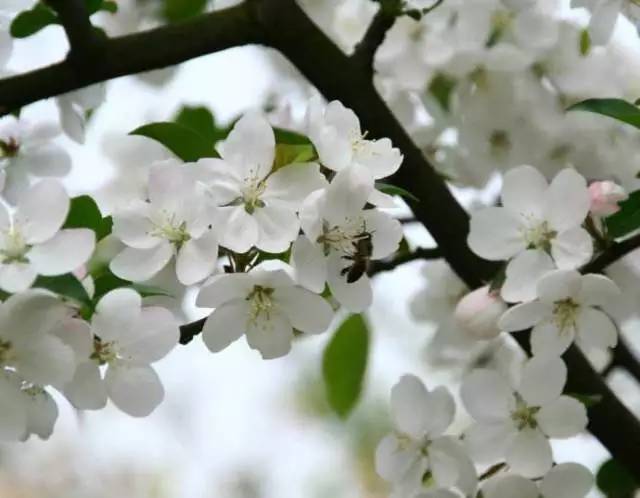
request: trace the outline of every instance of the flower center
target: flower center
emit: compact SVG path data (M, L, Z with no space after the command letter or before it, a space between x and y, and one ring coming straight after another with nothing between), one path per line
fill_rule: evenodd
M540 411L540 407L534 407L528 406L522 399L518 399L515 410L511 414L511 418L515 423L519 431L528 428L535 429L538 425L536 418L536 414Z
M23 263L28 262L25 256L30 247L25 241L20 231L13 227L4 233L4 246L0 250L0 262L5 264L15 262Z
M555 302L553 310L553 319L561 333L562 332L575 327L578 313L580 309L580 305L569 298Z
M245 211L249 214L253 214L257 208L261 208L265 206L265 202L260 199L266 188L265 182L258 179L257 175L254 175L244 178L245 186L242 199L239 199L239 203L244 204Z
M363 237L367 232L365 222L352 222L348 221L343 225L338 225L331 228L327 222L323 220L322 234L318 236L316 242L323 245L324 256L328 256L332 249L348 254L353 254L355 251L355 243Z
M503 130L494 130L491 134L489 138L489 142L491 151L494 155L499 155L507 152L511 147L511 142L509 136L507 132Z
M255 324L261 316L269 320L271 312L274 306L272 295L275 289L263 287L259 285L255 285L253 289L247 297L246 300L250 302L250 319L251 323Z
M557 232L551 229L546 221L535 223L526 228L523 235L526 242L529 248L541 249L547 252L551 251L551 241L557 236Z
M10 136L7 140L0 139L0 158L5 157L9 158L14 157L18 154L20 149L20 145L16 139Z
M152 222L155 228L151 231L151 235L163 238L174 244L179 249L184 243L188 241L191 237L187 230L187 222L176 220L176 215L172 214L164 213L164 219L159 223Z
M118 356L115 342L104 342L97 338L94 338L94 352L90 355L90 359L97 361L101 365L107 364L112 362L117 359Z

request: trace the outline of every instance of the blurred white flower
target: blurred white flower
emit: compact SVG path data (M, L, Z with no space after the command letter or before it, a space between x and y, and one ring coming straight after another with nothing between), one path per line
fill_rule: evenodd
M612 215L620 210L619 203L627 199L628 195L623 187L611 181L598 181L590 184L588 188L591 202L590 209L590 213L595 216L604 217Z
M472 337L479 339L491 339L499 335L498 320L502 314L506 311L507 307L506 303L495 293L489 290L489 286L485 286L469 293L460 300L456 307L454 315L457 323L460 327Z

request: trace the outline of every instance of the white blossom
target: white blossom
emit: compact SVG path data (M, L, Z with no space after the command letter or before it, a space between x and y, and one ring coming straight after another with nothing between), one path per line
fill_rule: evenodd
M497 336L500 331L498 327L498 320L502 314L506 311L507 307L503 300L487 287L489 286L484 286L469 293L460 300L456 307L454 315L459 326L466 331L469 335L478 339L491 339Z
M364 209L373 189L373 179L360 168L347 168L338 172L326 190L315 192L306 199L300 211L301 224L305 235L298 237L292 248L292 260L299 283L315 292L322 293L326 282L336 300L351 311L357 312L366 309L372 302L372 287L366 272L369 260L382 259L392 254L397 248L402 236L402 228L399 222L380 210L374 209Z
M271 359L285 355L290 351L294 329L304 333L317 334L327 330L333 317L333 310L324 298L297 285L288 273L288 268L269 270L267 265L262 263L247 273L234 273L215 276L202 287L197 299L197 306L215 308L204 324L202 335L204 342L212 352L219 352L244 335L250 347L259 351L264 359Z
M210 226L212 222L203 193L198 188L192 173L182 165L170 160L155 165L150 171L147 191L148 201L134 200L113 215L114 224L113 232L127 247L111 261L110 267L116 276L133 281L145 281L156 275L175 257L177 279L184 285L195 284L212 274L216 266L218 253L218 232Z
M562 355L575 339L588 348L605 350L617 344L617 329L611 318L599 308L608 304L621 293L613 281L602 275L593 274L581 275L575 270L556 270L542 277L537 284L536 300L511 307L500 319L498 324L503 331L513 332L533 327L531 334L531 346L534 355Z
M237 122L227 138L216 146L222 159L201 159L198 163L200 181L206 185L210 198L215 207L215 223L220 229L220 244L238 253L244 253L254 246L261 250L274 253L285 252L299 232L300 223L296 214L302 201L312 192L327 185L317 163L294 163L273 170L275 155L275 138L273 130L264 116L257 113L247 113Z
M122 411L136 417L147 416L159 405L164 396L164 390L157 374L151 365L166 356L179 341L178 324L168 310L155 306L142 306L141 296L131 289L119 288L108 293L99 300L91 324L91 332L96 336L94 340L90 333L83 336L81 330L75 339L75 353L85 359L78 366L73 379L65 385L64 393L73 405L81 409L98 409L104 407L108 398ZM100 368L106 366L103 376Z
M576 399L562 394L567 376L567 369L561 359L552 357L547 358L534 356L524 366L519 384L515 389L497 372L486 369L475 370L464 380L461 390L461 396L466 409L477 422L465 433L465 441L472 457L479 462L490 463L504 460L514 472L532 478L541 476L551 468L553 460L549 438L565 439L576 435L586 428L587 416L585 407Z
M398 496L413 497L418 491L422 490L425 483L430 486L446 488L455 487L468 495L474 491L477 481L474 467L457 440L451 436L444 434L453 421L455 410L455 403L447 388L439 387L432 391L428 391L420 379L412 375L404 375L393 388L391 394L391 409L394 431L385 437L377 447L375 461L378 474L392 484Z
M593 253L593 243L589 234L581 225L589 212L590 200L585 179L574 170L564 169L548 184L543 176L533 167L521 166L505 174L501 197L502 207L486 207L472 215L468 243L472 250L481 257L491 260L510 260L506 269L506 279L501 290L502 297L508 302L527 301L535 298L535 285L538 278L556 267L563 269L575 269L588 262Z
M628 195L624 189L619 185L611 181L598 181L589 184L590 206L590 213L595 216L604 217L612 215L620 210L619 203L629 198Z

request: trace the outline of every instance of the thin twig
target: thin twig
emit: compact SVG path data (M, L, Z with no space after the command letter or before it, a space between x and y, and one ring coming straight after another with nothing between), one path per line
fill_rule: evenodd
M352 56L352 59L363 66L368 71L372 71L375 54L377 50L383 43L387 32L393 25L397 17L401 12L401 1L395 1L393 6L390 6L385 3L381 3L380 7L374 17L361 41L357 45Z

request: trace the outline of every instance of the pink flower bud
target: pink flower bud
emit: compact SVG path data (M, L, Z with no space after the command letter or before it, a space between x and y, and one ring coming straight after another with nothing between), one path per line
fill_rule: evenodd
M627 199L628 195L620 185L610 181L598 181L591 184L588 189L591 203L590 208L591 214L601 217L605 217L616 213L620 208L618 203Z
M497 325L498 320L502 314L506 311L507 307L506 303L500 298L498 294L489 292L489 287L485 286L469 293L460 300L457 305L454 314L454 318L461 329L471 336L479 340L484 340L491 339L499 335L500 331Z

